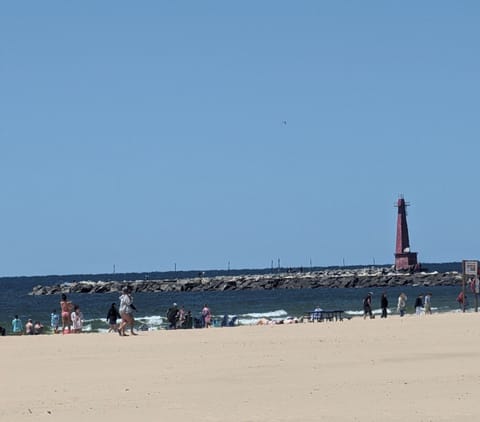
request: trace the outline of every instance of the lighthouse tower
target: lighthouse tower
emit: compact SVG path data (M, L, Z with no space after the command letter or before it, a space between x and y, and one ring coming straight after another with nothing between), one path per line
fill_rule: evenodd
M402 195L398 200L397 205L398 210L397 223L396 244L395 257L395 270L411 270L417 268L417 252L410 252L409 236L406 215L406 204Z

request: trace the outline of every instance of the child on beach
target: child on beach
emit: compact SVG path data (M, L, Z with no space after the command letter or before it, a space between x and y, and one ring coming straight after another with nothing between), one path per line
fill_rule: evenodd
M74 333L78 333L82 332L83 326L83 314L82 314L78 305L74 305L74 310L71 314L72 328Z
M51 327L52 331L56 334L58 333L59 323L59 316L56 312L56 310L53 310L50 316Z
M468 306L468 301L467 296L462 290L457 297L457 301L459 304L460 309L464 312Z
M113 331L113 332L117 332L118 327L117 320L121 318L121 317L116 307L116 303L112 303L107 315L106 319L109 324L110 327L108 331L109 333Z

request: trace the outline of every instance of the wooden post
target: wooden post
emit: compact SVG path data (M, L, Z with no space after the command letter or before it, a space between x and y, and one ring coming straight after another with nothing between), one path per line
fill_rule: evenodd
M478 303L479 287L479 280L478 275L474 277L474 287L475 305L475 312L478 312Z

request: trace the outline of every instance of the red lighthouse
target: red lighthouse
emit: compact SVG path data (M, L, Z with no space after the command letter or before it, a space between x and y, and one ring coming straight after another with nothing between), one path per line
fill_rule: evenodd
M402 195L398 200L397 205L398 210L397 223L396 244L395 257L395 270L411 270L417 268L417 252L410 252L409 236L406 215L406 204Z

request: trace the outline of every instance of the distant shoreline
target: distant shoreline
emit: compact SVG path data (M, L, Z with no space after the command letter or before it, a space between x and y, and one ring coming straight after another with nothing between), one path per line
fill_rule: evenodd
M95 294L118 292L127 284L136 292L190 292L213 291L256 290L289 289L338 288L358 288L412 286L420 285L425 286L451 286L456 285L463 279L459 272L403 273L393 272L386 268L361 268L348 270L333 270L306 272L294 272L266 274L229 276L225 275L212 277L201 276L188 278L156 280L130 280L116 281L100 280L94 281L90 280L35 286L29 294L37 296L67 293L80 293Z

